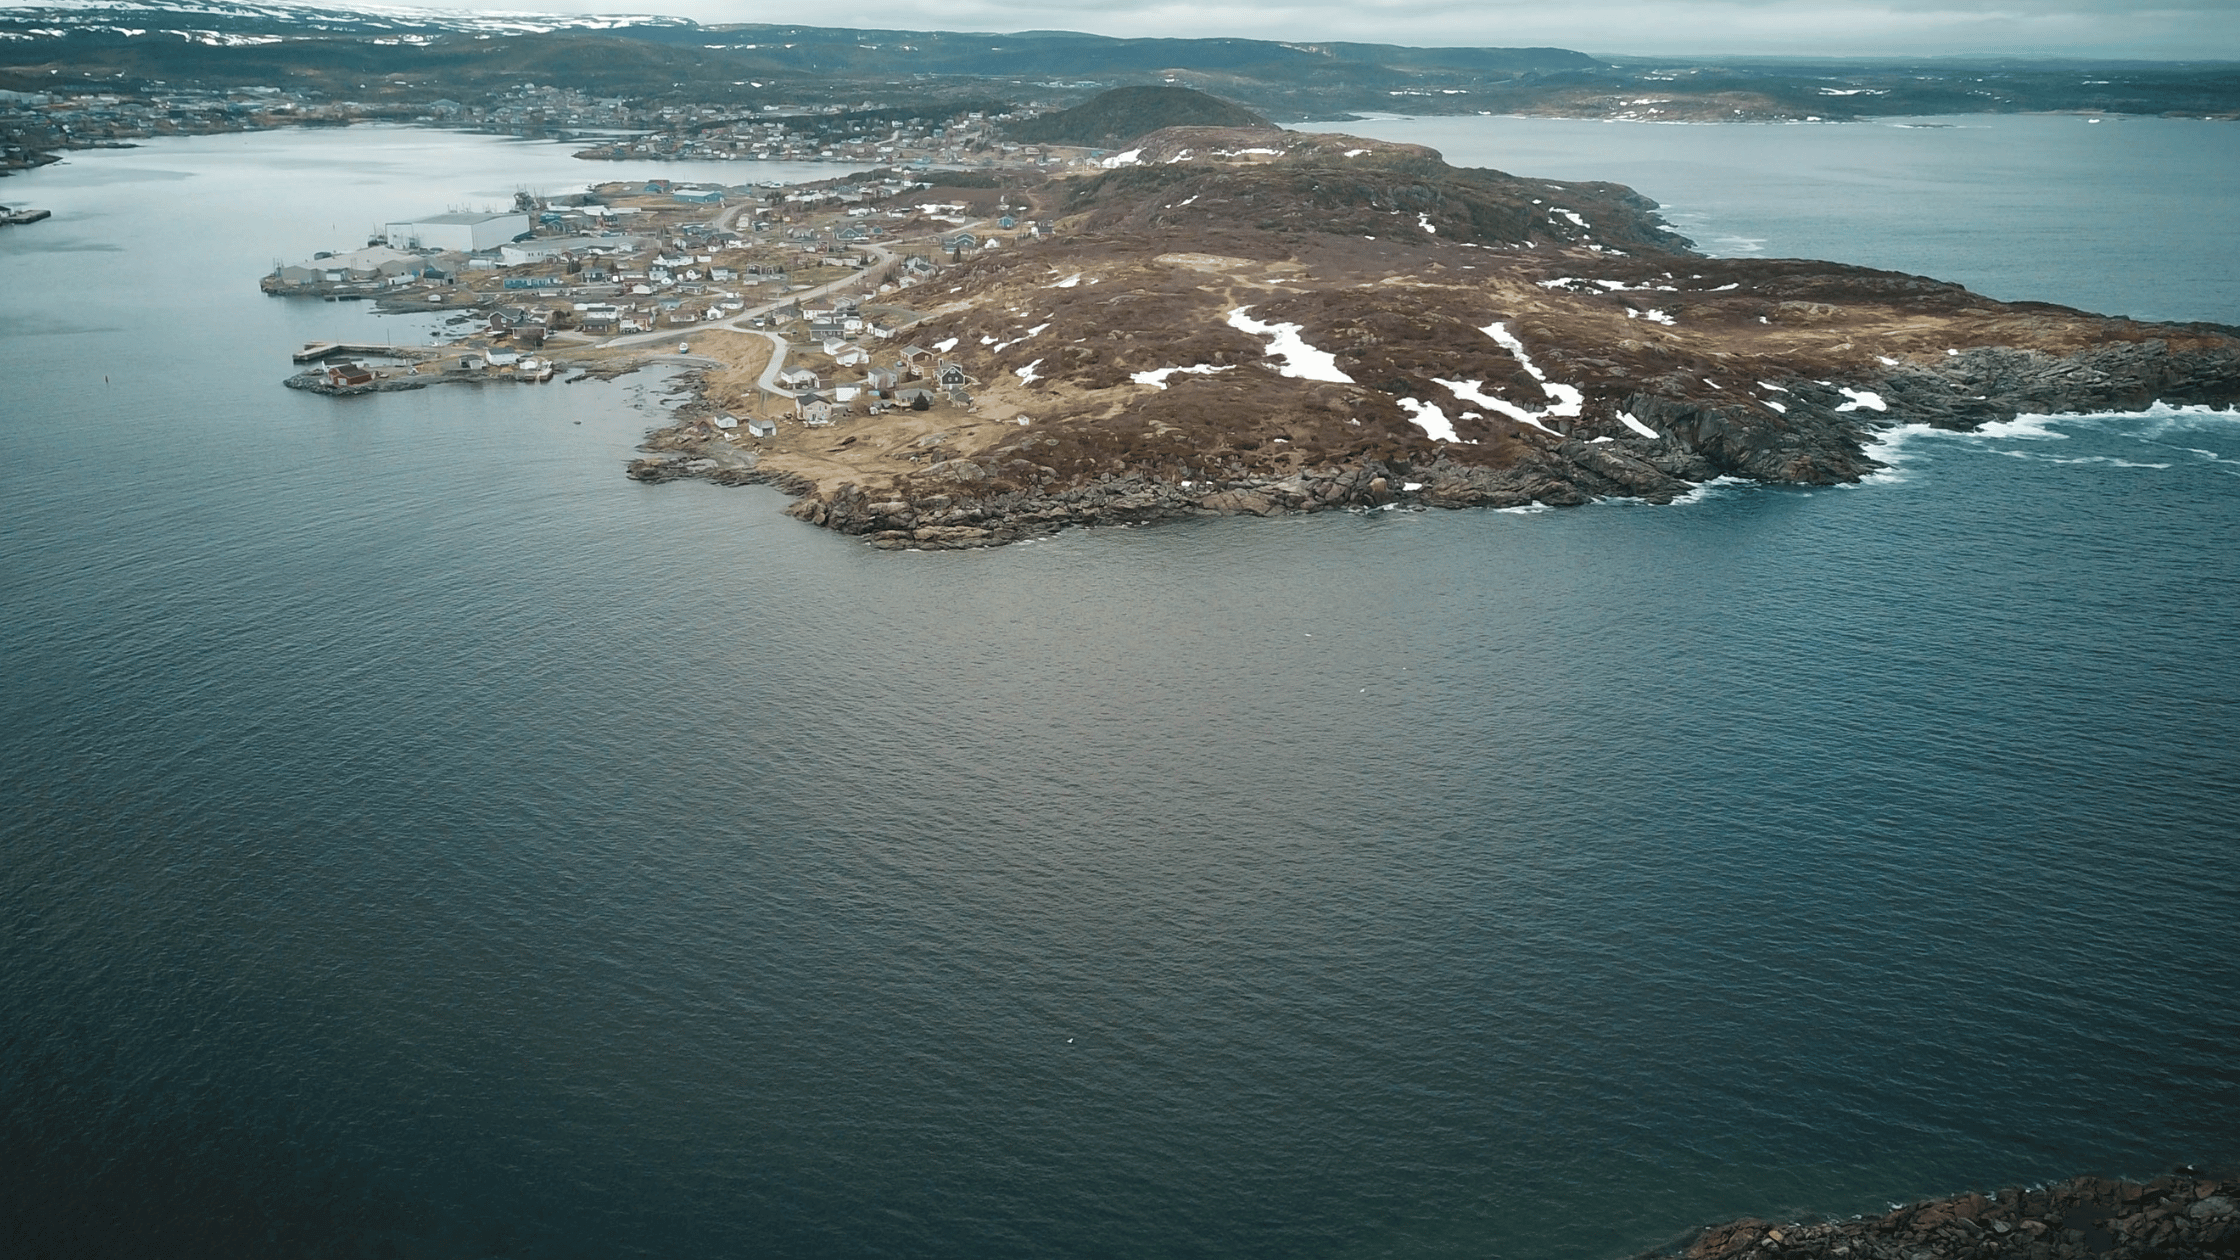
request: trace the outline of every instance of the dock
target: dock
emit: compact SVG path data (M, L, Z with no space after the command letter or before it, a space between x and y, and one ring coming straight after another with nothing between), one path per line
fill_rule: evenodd
M442 352L441 348L399 345L383 343L314 342L293 353L292 360L296 363L318 362L335 355L386 356L408 358L419 358Z

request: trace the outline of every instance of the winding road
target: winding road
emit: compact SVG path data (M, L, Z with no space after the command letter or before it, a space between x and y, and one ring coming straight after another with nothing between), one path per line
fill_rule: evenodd
M788 398L796 397L796 392L777 386L776 379L792 346L783 336L767 330L741 326L756 317L765 316L783 306L830 295L860 281L867 274L892 264L896 253L887 246L865 243L859 247L873 259L866 267L852 270L838 279L802 291L791 293L718 322L700 324L697 328L671 328L618 336L592 344L591 348L625 347L674 340L686 342L697 332L712 330L751 332L769 339L773 347L771 356L757 383L760 388L771 395ZM731 230L740 215L756 207L749 203L726 208L709 223L716 230ZM703 356L679 354L667 357L682 361L706 361ZM976 219L955 229L959 231L979 227L983 221Z

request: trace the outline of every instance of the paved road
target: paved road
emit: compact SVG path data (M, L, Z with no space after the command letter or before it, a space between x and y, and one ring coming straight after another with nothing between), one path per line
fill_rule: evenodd
M728 319L695 327L672 328L619 336L593 344L597 348L650 344L672 340L688 343L694 332L718 329L732 331L753 332L768 339L773 347L771 357L758 382L759 387L776 396L791 398L795 393L777 386L774 379L782 369L791 345L782 336L766 330L741 327L756 316L765 316L782 306L829 295L860 281L865 274L892 264L895 255L891 248L867 243L860 247L874 260L865 268L853 270L838 279L744 311ZM739 215L755 207L743 204L723 210L710 224L718 230L729 230ZM962 231L979 227L985 220L974 220L951 230ZM669 356L697 360L698 356Z
M793 391L784 389L778 386L775 379L783 367L785 357L790 348L789 343L778 334L764 330L749 330L769 340L773 347L770 359L758 381L759 388L771 394L789 397L795 396Z
M646 344L675 339L689 339L695 332L716 329L742 331L740 325L758 315L766 315L782 306L829 295L860 281L863 275L891 263L894 256L892 251L882 246L866 245L863 249L875 258L869 267L852 271L838 279L803 291L790 293L774 301L745 310L726 320L696 326L676 327L614 337L596 344L602 348Z
M870 267L853 271L837 280L743 311L727 320L702 324L695 328L673 328L645 333L619 336L597 344L600 348L654 343L671 340L687 343L696 332L716 329L754 333L772 342L772 355L758 381L758 387L775 396L789 398L796 396L795 392L778 386L775 380L791 348L787 340L772 331L741 326L756 316L765 315L784 305L828 295L859 281L864 274L889 264L893 258L892 251L880 246L864 246L874 259ZM683 359L700 357L677 355L670 358Z

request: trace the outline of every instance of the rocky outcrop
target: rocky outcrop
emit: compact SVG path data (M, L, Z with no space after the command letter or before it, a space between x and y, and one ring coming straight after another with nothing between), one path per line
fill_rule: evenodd
M1656 1260L1949 1260L2187 1260L2240 1255L2240 1185L2228 1177L2203 1176L2191 1169L2143 1183L2083 1177L2051 1186L1969 1194L1912 1204L1879 1217L1834 1222L1781 1224L1752 1218L1706 1228L1680 1252L1656 1253Z
M1049 467L990 454L941 460L895 486L873 492L849 483L826 495L801 478L758 470L754 456L720 440L689 440L690 428L666 431L648 444L662 453L633 462L628 475L650 483L697 476L725 484L771 484L803 497L787 510L794 517L889 548L950 549L998 545L1072 526L1141 525L1202 516L1271 516L1341 510L1581 505L1615 497L1667 504L1717 476L1799 485L1854 482L1882 466L1865 451L1879 430L1903 422L1963 430L2025 414L2141 408L2157 401L2227 403L2240 398L2240 354L2231 342L2179 353L2159 339L2102 345L2068 357L2004 348L1971 349L1930 368L1901 363L1854 386L1793 378L1781 384L1782 411L1751 401L1709 402L1644 390L1625 399L1626 412L1660 436L1537 436L1504 465L1478 464L1469 448L1446 446L1426 458L1368 458L1277 475L1232 475L1182 479L1131 470L1068 486Z
M2064 356L2006 348L1977 348L1951 357L1938 373L1894 375L1890 383L1908 416L1944 427L1969 428L1988 419L2010 419L2023 412L2053 414L2100 410L2136 410L2156 403L2228 406L2240 395L2240 344L2227 337L2219 343L2176 350L2165 338L2113 342ZM1937 395L1933 387L1911 389L1920 375L1931 375L1949 388L1947 395ZM2191 324L2189 331L2230 334L2232 330Z
M944 494L915 498L871 493L850 483L829 496L807 497L788 508L789 515L890 548L951 549L999 545L1073 526L1143 525L1202 516L1277 516L1337 510L1366 511L1405 509L1581 504L1602 497L1638 497L1667 502L1693 488L1686 474L1710 476L1706 467L1676 447L1620 451L1603 444L1572 442L1540 461L1498 470L1440 460L1419 464L1375 462L1314 470L1283 478L1174 482L1129 473L1051 492L1016 491L981 497ZM715 475L714 470L674 461L640 479L663 480L670 476Z

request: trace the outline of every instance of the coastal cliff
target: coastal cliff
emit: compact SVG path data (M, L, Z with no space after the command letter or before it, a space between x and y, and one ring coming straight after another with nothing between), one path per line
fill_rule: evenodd
M985 254L943 274L938 297L906 335L966 379L970 407L902 410L815 427L789 425L757 451L758 481L781 476L801 497L792 515L890 547L985 546L1079 525L1349 508L1574 505L1619 495L1666 503L1719 476L1798 485L1854 482L1881 467L1868 450L1881 431L1907 422L1964 430L2026 414L2240 403L2240 332L2216 325L2154 325L2038 303L2000 303L1934 279L1815 261L1705 259L1657 218L1653 204L1622 185L1535 180L1450 167L1432 149L1338 136L1177 127L1142 138L1120 166L1035 189L1039 207L1061 216L1058 239ZM724 472L708 403L652 437L630 475L649 480Z
M1811 1224L1782 1224L1751 1218L1706 1228L1681 1251L1652 1253L1640 1260L1987 1260L1994 1258L2065 1260L2104 1256L2110 1260L2182 1260L2240 1255L2240 1183L2187 1170L2143 1183L2085 1177L2043 1187L1961 1195L1902 1206L1880 1217Z

